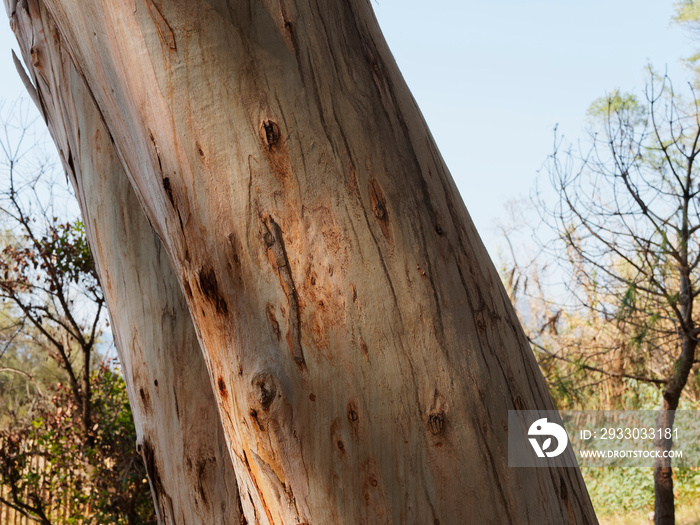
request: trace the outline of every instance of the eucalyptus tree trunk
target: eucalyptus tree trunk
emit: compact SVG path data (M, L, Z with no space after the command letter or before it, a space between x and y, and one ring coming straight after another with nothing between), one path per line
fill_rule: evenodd
M71 57L27 52L38 83L57 60L72 61L86 82L145 214L162 240L187 301L209 373L248 523L272 524L443 523L596 523L579 471L575 469L509 469L507 465L507 409L553 409L553 403L507 297L430 134L383 40L369 3L361 0L294 1L153 0L113 1L32 0L8 7L15 20L28 5L31 22L58 29L50 34ZM150 290L117 294L112 310L150 299ZM94 242L105 275L114 263L99 252L114 250L116 235ZM152 362L131 360L130 385L142 385ZM43 95L57 105L74 88L65 81ZM113 198L106 185L85 199ZM75 164L77 146L69 143L66 165ZM142 309L146 322L162 323L162 316ZM25 24L14 24L19 37L29 42ZM143 420L158 420L164 413L141 412ZM45 8L51 23L33 21ZM81 129L77 120L53 125ZM153 486L160 502L167 490ZM208 430L193 424L192 433Z
M46 120L78 197L88 236L110 312L116 344L124 371L138 438L137 448L146 466L160 523L240 525L241 511L234 474L205 364L185 301L167 255L144 215L119 160L108 132L84 82L73 66L55 26L42 5L30 2L27 11L18 11L13 19L22 51L31 68L35 88L28 86Z

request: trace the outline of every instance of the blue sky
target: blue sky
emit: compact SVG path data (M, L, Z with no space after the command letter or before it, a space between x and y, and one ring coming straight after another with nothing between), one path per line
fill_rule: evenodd
M697 43L687 31L671 23L673 0L563 0L439 1L430 3L430 10L424 0L372 0L377 16L402 71L423 112L480 233L493 257L498 253L499 236L493 222L506 217L505 202L527 196L533 189L538 170L552 149L554 125L571 140L585 137L585 113L592 100L615 88L643 91L647 79L644 68L649 62L660 72L667 68L677 88L688 75L678 59L691 53Z
M641 92L645 84L645 64L650 63L662 71L667 68L677 86L686 78L679 59L691 53L696 43L686 31L671 24L673 0L530 0L475 1L371 0L384 34L448 164L477 227L493 257L500 242L494 223L506 215L504 205L510 200L527 196L534 186L537 171L551 150L555 124L571 140L584 136L586 109L594 99L617 87ZM11 101L25 93L11 60L10 47L17 48L5 17L0 25L0 99Z

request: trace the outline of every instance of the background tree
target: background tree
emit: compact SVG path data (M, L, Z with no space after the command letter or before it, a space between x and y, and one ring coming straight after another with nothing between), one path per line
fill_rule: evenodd
M597 325L608 327L607 336L590 338L594 343L586 351L595 361L580 366L611 377L625 378L662 385L663 399L657 422L660 427L672 427L674 414L694 367L698 333L696 304L700 289L700 248L698 236L700 226L699 191L696 160L700 151L700 113L692 90L690 100L684 100L676 94L667 78L652 77L643 103L632 95L616 92L595 102L590 109L597 126L591 135L590 147L563 150L559 141L547 167L559 199L557 206L548 209L541 203L545 218L558 234L557 250L550 253L563 259L571 280L570 290L581 307L589 310ZM673 483L671 465L669 458L657 461L655 468L655 519L658 524L674 524ZM671 450L671 440L660 440L655 443L659 450Z
M552 280L557 272L553 264L540 267L537 260L525 262L521 253L508 255L503 262L503 280L514 304L520 313L524 328L559 410L651 410L649 394L665 381L655 377L649 356L649 349L624 330L628 328L594 309L586 307L564 292ZM577 289L577 296L585 296L588 305L613 299L599 297L595 289ZM645 383L651 390L644 388ZM568 270L563 273L568 276Z
M52 186L54 182L49 172L49 165L35 155L32 159L32 148L24 144L28 131L27 123L17 116L19 122L5 122L5 137L0 143L3 155L2 162L4 187L1 194L0 210L5 228L5 240L0 259L0 298L7 303L16 321L6 328L31 338L33 342L55 359L66 376L76 403L81 407L79 420L87 443L91 442L91 392L90 379L91 363L97 341L105 322L103 314L104 300L84 233L84 227L80 221L61 222L58 218L60 214L54 207ZM12 131L17 138L9 139Z
M675 12L673 20L676 23L686 28L695 39L700 38L700 2L697 0L680 0L675 3ZM700 78L700 52L696 52L685 59L688 66L692 68L695 74L695 80L696 86Z

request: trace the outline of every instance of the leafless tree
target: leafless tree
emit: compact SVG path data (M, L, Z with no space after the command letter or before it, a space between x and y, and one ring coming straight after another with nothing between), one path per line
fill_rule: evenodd
M553 208L539 202L544 219L558 233L549 255L558 256L569 272L570 287L579 305L615 324L629 347L642 348L648 355L643 372L598 367L600 373L620 375L662 385L663 401L657 420L659 427L672 427L681 395L693 370L699 331L695 306L700 290L700 205L700 177L696 160L700 151L700 109L692 87L688 99L678 96L668 77L658 78L653 74L643 99L617 91L593 104L589 113L597 124L586 147L566 147L558 138L546 169L560 198ZM655 465L656 524L674 523L673 481L670 459L662 459ZM655 442L658 450L671 450L671 439Z
M2 126L3 135L0 144L2 179L5 184L0 190L0 210L6 237L0 256L0 299L10 303L15 319L8 329L32 338L33 342L46 350L66 373L73 396L81 411L80 419L87 442L91 441L91 407L90 372L96 344L105 325L104 299L80 220L59 220L64 214L57 209L61 205L53 198L55 191L51 163L37 154L35 141L29 135L32 128L20 105L14 104Z

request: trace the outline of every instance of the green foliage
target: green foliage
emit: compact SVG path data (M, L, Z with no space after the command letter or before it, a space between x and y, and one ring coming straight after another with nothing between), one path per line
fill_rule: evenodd
M79 424L75 422L80 409L69 388L59 383L54 388L49 399L48 393L38 399L32 412L25 418L16 417L11 426L0 429L0 483L13 488L19 496L9 503L36 517L50 517L51 513L70 502L69 524L137 524L156 523L144 465L135 449L136 434L123 379L108 366L102 365L92 374L93 410L92 445L87 446Z
M95 447L87 454L95 466L90 476L96 489L92 496L93 505L96 510L95 523L118 524L150 523L156 521L144 464L135 449L136 433L123 378L104 366L102 373L96 374L96 383L93 389L93 401L97 411L95 429Z
M84 280L88 276L96 280L94 261L86 238L84 224L79 220L59 224L58 219L53 217L53 225L40 241L40 247L39 251L45 261L52 261L54 267L62 275L77 284L80 279ZM42 261L42 269L47 269L47 263Z
M583 468L582 472L588 491L597 513L608 515L613 508L615 513L621 513L632 510L653 509L654 501L654 486L652 468L631 468L605 467L603 468Z
M700 18L700 2L693 0L683 0L675 4L675 13L673 19L674 22L682 24L696 24Z
M646 514L654 510L654 499L653 468L623 468L607 467L605 468L582 468L582 474L597 514L599 518L616 517L629 513ZM674 471L674 492L678 510L688 507L696 507L700 493L700 469L696 468L676 467Z
M0 407L0 484L10 488L10 494L3 503L45 524L53 523L53 514L69 509L67 520L61 519L60 523L83 524L143 524L156 522L143 461L134 449L136 437L123 379L109 366L93 366L102 324L103 297L81 220L60 221L55 217L27 217L14 199L20 230L6 233L0 256L0 295L5 301L1 304L0 341L3 345L0 355L0 393L4 402ZM90 377L86 384L82 379L86 372Z
M25 234L17 236L6 235L4 247L0 253L0 288L7 297L26 295L25 301L30 304L29 298L34 299L35 304L46 300L46 295L66 295L79 291L94 300L101 299L94 263L87 240L83 223L79 220L61 223L54 217L37 231L36 225L27 222L31 229L27 228ZM70 290L71 282L76 290Z
M633 94L621 92L618 88L604 96L597 98L589 107L587 111L587 116L594 121L604 121L614 115L625 123L630 126L637 126L642 125L646 122L647 114L646 106L640 103L638 97Z
M673 19L674 22L684 27L689 31L697 38L700 34L700 1L696 0L682 0L675 3L675 13ZM686 63L693 69L696 75L696 84L700 76L700 52L696 52L685 58Z
M8 343L0 361L0 397L2 401L0 413L0 428L10 423L12 413L23 417L31 408L34 397L44 390L47 386L66 379L65 374L54 359L50 358L47 353L29 341L24 341L22 345L18 345L13 342Z

